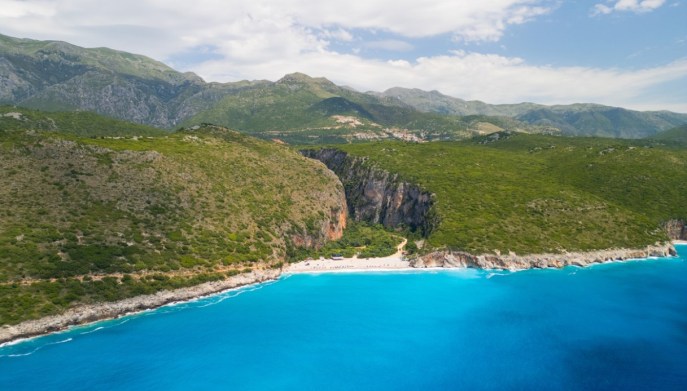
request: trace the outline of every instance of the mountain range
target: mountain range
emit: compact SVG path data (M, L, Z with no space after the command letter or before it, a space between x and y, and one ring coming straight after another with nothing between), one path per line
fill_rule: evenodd
M642 112L593 104L547 106L531 103L492 105L478 101L468 101L444 95L436 91L429 92L415 89L393 88L383 92L359 92L347 87L339 86L324 78L314 78L300 73L290 74L275 82L262 80L225 83L207 82L192 72L181 73L158 61L143 56L105 48L86 49L64 42L21 39L0 35L0 103L50 111L91 111L108 116L165 129L196 126L202 123L212 123L266 138L277 139L292 143L350 142L360 140L396 138L410 141L458 139L505 130L536 133L632 138L644 138L687 123L687 115L665 111Z

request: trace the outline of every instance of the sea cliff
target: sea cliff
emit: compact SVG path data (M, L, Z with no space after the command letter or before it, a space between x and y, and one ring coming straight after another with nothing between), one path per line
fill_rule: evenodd
M664 223L664 228L668 237L672 240L687 240L687 225L684 220L676 219L671 219Z
M366 158L349 156L346 152L335 149L326 149L300 151L304 156L321 161L338 176L344 187L349 214L355 221L364 221L374 224L381 224L389 228L406 227L413 231L419 231L423 236L427 236L438 224L438 220L432 208L435 201L435 196L416 185L403 180L397 175L381 169L369 163Z

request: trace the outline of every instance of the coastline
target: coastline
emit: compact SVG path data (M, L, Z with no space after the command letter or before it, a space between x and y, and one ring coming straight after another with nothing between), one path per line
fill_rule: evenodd
M676 241L648 247L644 249L619 249L557 254L541 254L521 255L510 254L503 256L490 254L477 256L461 252L439 251L411 260L404 259L400 245L398 252L391 256L379 258L360 259L356 257L339 260L308 260L290 264L282 269L256 270L249 273L233 276L225 280L209 282L195 286L169 291L161 291L154 294L133 297L119 301L77 306L61 314L23 322L15 325L7 325L0 327L0 347L26 339L62 331L74 326L80 326L100 321L113 319L157 308L174 303L194 300L204 297L255 284L277 280L281 275L333 273L415 271L460 268L473 268L503 270L519 270L537 268L561 268L567 266L577 266L582 267L596 264L636 259L670 256L676 255L673 245L687 245L687 241Z
M359 258L356 256L349 258L345 258L338 260L328 259L310 260L306 260L290 264L283 270L285 274L320 273L345 272L384 271L413 270L409 260L404 259L403 251L408 239L404 239L402 243L397 246L397 253L386 257L370 258Z
M170 291L166 290L149 295L136 296L119 301L77 306L69 309L63 313L33 320L29 320L15 325L5 325L0 328L0 347L10 344L18 340L45 335L65 330L73 326L79 326L104 320L115 319L119 317L157 308L173 303L193 300L250 285L278 279L281 274L281 270L257 270L249 273L237 275L220 281L213 281L194 286Z
M504 254L486 254L476 255L462 251L440 250L412 259L410 265L416 268L434 268L438 267L451 268L478 268L482 269L519 270L538 268L562 268L568 266L576 266L581 267L608 262L660 257L677 256L674 244L681 244L677 242L671 242L659 243L638 249L628 249L624 248L578 252L551 253L518 255L514 253Z

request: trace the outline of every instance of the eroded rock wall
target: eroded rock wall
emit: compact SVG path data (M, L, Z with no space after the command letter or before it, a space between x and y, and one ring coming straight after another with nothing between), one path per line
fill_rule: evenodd
M364 221L393 228L407 227L414 231L419 231L423 236L427 236L437 225L438 221L432 209L434 202L434 195L422 189L417 185L401 180L397 174L390 173L371 164L366 158L349 156L346 152L334 149L302 150L304 156L322 161L325 165L337 175L344 186L349 215L356 221Z
M584 266L596 263L653 257L664 257L677 255L674 247L669 243L648 246L642 249L616 249L582 252L573 252L558 254L543 254L517 255L512 253L507 255L493 254L474 255L466 252L445 250L437 251L411 259L410 266L418 268L438 267L451 268L463 268L467 267L487 269L499 269L516 270L536 268L559 268L567 266Z
M664 224L664 228L668 236L672 240L687 240L687 223L683 220L674 219L668 221Z

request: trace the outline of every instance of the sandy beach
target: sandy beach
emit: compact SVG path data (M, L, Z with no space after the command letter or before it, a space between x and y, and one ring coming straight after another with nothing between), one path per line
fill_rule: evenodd
M409 261L403 260L403 249L408 240L404 240L398 247L397 252L391 256L378 258L359 258L355 257L349 258L344 258L340 260L326 259L307 260L291 264L284 269L284 273L296 274L294 273L332 272L375 271L413 269L410 265Z
M418 270L418 266L414 267L403 256L403 249L407 241L405 241L398 246L397 252L391 256L379 258L356 258L307 260L291 264L282 269L258 270L235 276L222 281L215 281L171 291L161 291L154 294L134 297L114 302L108 302L77 306L68 310L64 313L33 320L29 320L16 325L5 325L0 328L0 346L19 339L42 335L66 329L71 326L81 325L107 319L113 319L123 315L135 313L173 303L191 300L231 289L261 282L277 280L281 274L350 272L375 272L409 270ZM586 264L601 263L594 259L616 259L612 256L596 257L597 252L576 254L581 257L591 257ZM442 268L471 267L466 265L460 266L448 263L443 265L436 264L420 266L423 270ZM673 240L672 245L687 245L687 241ZM528 259L542 256L537 254L522 257ZM538 267L528 263L523 268ZM619 250L613 250L613 254L617 255ZM645 254L634 258L650 256Z

